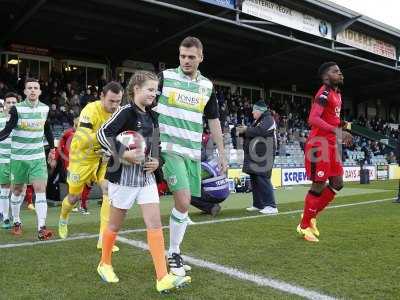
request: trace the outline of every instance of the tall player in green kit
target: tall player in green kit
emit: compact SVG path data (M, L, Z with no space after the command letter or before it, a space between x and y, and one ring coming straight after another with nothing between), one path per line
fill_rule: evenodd
M9 215L9 207L10 185L10 165L11 143L11 137L9 137L5 140L0 142L0 207L0 211L3 215L3 220L2 229L10 229L11 225ZM0 129L4 128L9 118L9 112L11 108L16 105L17 101L18 95L14 93L7 93L4 98L4 111L0 115Z
M153 109L158 112L161 144L161 157L164 162L163 169L164 176L174 197L175 206L172 210L170 218L170 245L168 253L168 261L171 272L179 276L184 276L191 268L184 264L180 252L180 248L188 223L188 209L190 204L191 196L201 197L201 146L203 127L203 115L207 118L213 140L217 145L219 153L219 161L221 169L225 172L227 167L224 150L222 132L219 120L218 106L212 82L201 74L198 70L198 66L203 60L203 46L199 39L192 37L187 37L181 43L179 49L180 67L166 70L160 74L160 84L159 88L160 94L157 106Z
M13 235L22 235L22 229L20 217L20 207L22 202L21 195L25 184L32 184L36 195L36 208L38 227L38 236L39 240L46 240L52 237L52 232L46 229L47 205L46 193L47 173L47 169L43 144L45 134L51 148L54 148L54 141L50 126L46 123L49 107L38 100L41 93L39 82L35 79L26 79L24 92L27 98L10 109L10 117L4 129L0 131L0 141L5 140L11 133L11 160L10 164L11 174L12 193L11 198L11 206L14 224L12 231Z

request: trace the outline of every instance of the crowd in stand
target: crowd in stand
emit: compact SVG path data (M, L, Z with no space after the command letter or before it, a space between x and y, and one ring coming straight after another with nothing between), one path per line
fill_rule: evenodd
M376 117L368 120L366 119L362 116L361 116L355 121L359 124L367 128L371 129L384 135L392 138L398 140L400 137L400 131L398 125L397 126L393 126L391 125L396 123L393 119L389 119L387 122L380 118Z
M50 106L49 121L53 127L60 126L65 129L73 126L74 118L78 116L82 108L87 104L99 98L99 92L106 82L105 78L100 78L96 85L87 88L79 86L78 81L71 81L67 82L61 73L52 72L48 80L40 80L42 92L41 101ZM277 125L278 151L279 156L287 156L286 145L297 141L303 149L309 129L306 121L307 121L309 106L293 101L285 101L281 99L273 99L267 102ZM242 124L248 125L253 122L251 98L240 95L238 88L234 93L230 88L216 87L216 95L219 103L221 124L226 133L230 128L233 142L236 148L236 142L235 127ZM390 163L396 162L396 158L393 152L383 144L375 142L356 136L353 145L346 149L352 151L356 150L363 151L367 157L374 155L384 155ZM23 95L23 78L18 79L14 67L9 68L1 67L0 72L0 99L3 99L5 94L10 91L16 91L19 95ZM400 136L400 131L389 124L394 122L387 122L378 117L368 120L361 116L355 121L359 124L397 140ZM252 99L254 102L261 99Z
M72 127L74 118L78 116L81 110L86 104L100 98L99 97L99 91L105 83L105 79L99 79L96 86L92 86L86 89L78 84L78 82L73 80L68 82L66 80L61 73L52 72L48 80L44 80L40 79L40 83L42 92L40 99L41 101L49 106L49 112L48 119L52 127L56 126L60 126L64 128ZM24 78L17 78L15 71L13 67L9 68L3 67L0 70L0 99L4 99L4 95L10 91L17 92L20 96L20 100L22 99L24 85L23 87Z
M283 103L281 99L277 100L273 99L267 102L273 115L278 128L277 132L278 146L278 155L283 156L288 155L286 148L287 144L298 142L303 150L309 130L307 123L308 112L309 108L301 103L291 101ZM228 88L216 88L216 95L220 106L221 118L221 124L225 129L231 127L231 135L234 148L238 147L236 146L235 126L242 124L247 125L253 122L251 102L247 97L241 95L237 92L233 92ZM359 151L363 152L368 163L372 156L382 155L386 157L388 163L396 163L396 157L394 151L384 144L369 140L359 136L354 136L353 145L344 149L344 159L348 158L348 151ZM395 123L392 119L387 122L378 117L368 120L360 116L356 123L399 141L400 131L389 124Z

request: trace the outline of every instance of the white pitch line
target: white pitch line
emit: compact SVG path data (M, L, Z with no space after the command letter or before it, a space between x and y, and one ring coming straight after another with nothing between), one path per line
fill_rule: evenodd
M330 300L337 299L330 296L319 293L318 292L294 285L278 280L249 273L233 268L214 263L204 260L189 256L182 255L184 261L189 263L189 264L204 268L227 275L233 278L254 283L260 286L272 288L276 290L314 300ZM118 236L117 240L122 243L144 250L148 250L147 244L141 241L133 240Z
M257 214L259 215L240 217L236 217L219 219L206 221L195 222L189 226L191 226L209 224L228 222L244 220L248 219L252 219L266 217L272 217L282 215L287 215L301 213L303 212L303 209L299 210L295 210L287 211L271 215ZM375 200L353 203L337 205L332 205L327 207L326 209L330 209L347 207L354 206L369 204L378 203L396 199L398 198L387 198L385 199Z
M10 248L39 245L56 243L61 242L86 239L97 238L99 234L84 234L84 233L77 236L70 237L66 239L57 239L45 241L37 241L17 243L7 244L0 245L0 249ZM218 223L230 222L266 217L272 217L282 215L286 215L295 214L303 212L303 210L293 210L280 213L273 215L263 215L261 214L252 216L238 217L217 219L213 220L196 222L190 225L191 226L204 225ZM386 199L374 200L368 201L345 204L328 206L326 209L333 209L347 207L363 205L383 202L396 199L398 198L388 198ZM145 228L137 229L123 230L119 232L120 235L123 234L146 232ZM163 226L163 230L169 228L169 226Z

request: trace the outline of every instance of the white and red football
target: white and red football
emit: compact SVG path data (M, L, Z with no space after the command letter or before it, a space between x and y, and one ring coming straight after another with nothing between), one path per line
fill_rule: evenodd
M132 150L138 150L143 154L143 158L144 158L146 150L146 144L145 140L141 134L135 131L124 131L117 135L116 140L126 147L127 149ZM122 162L126 163L128 163L123 160Z

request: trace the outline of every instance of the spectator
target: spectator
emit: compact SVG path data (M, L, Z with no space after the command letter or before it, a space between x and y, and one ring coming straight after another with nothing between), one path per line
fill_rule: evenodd
M67 95L65 91L63 91L60 93L60 97L58 97L58 106L61 107L66 105L67 99Z
M75 116L80 114L79 96L76 94L75 93L69 101L69 105L68 106L70 111L72 111Z
M67 83L65 90L66 94L66 98L68 98L68 99L72 97L74 89L73 90L72 85L71 83Z
M90 88L88 88L87 87L86 92L82 97L80 101L80 104L82 110L88 103L89 103L95 100L95 97L94 97Z
M254 104L253 111L254 123L248 127L246 126L241 126L237 128L237 132L244 137L244 155L243 172L250 175L253 197L253 206L246 209L249 211L259 211L264 214L275 214L279 212L276 206L275 198L271 181L272 170L276 148L276 125L274 120L264 101L260 100Z
M59 113L57 109L57 105L55 104L51 104L50 109L48 114L48 118L51 125L53 126L60 123L58 121Z
M389 164L395 164L397 163L397 159L393 151L390 151L390 152L387 157L387 160Z
M61 106L58 115L58 122L64 126L73 126L74 122L73 123L74 118L74 114L69 111L66 111L66 110L65 106Z
M98 90L98 91L102 91L104 86L107 84L107 81L104 75L98 80L97 84Z
M0 81L0 99L4 99L4 98L8 91L8 89L4 82Z

